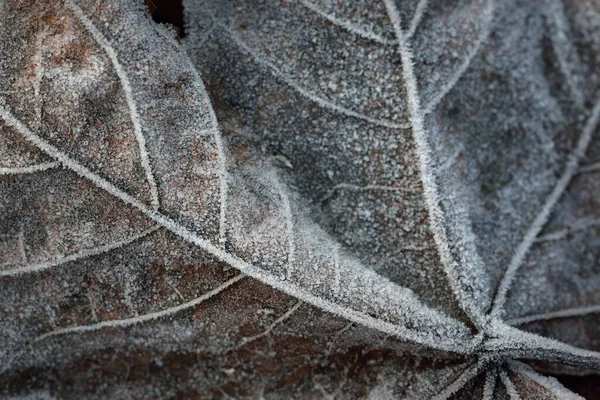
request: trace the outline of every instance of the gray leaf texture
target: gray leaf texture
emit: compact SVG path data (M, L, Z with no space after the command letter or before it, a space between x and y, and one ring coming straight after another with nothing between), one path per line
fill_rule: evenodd
M182 48L169 30L150 21L139 1L50 1L4 0L0 5L0 90L0 313L0 394L25 398L482 398L580 398L543 373L597 374L600 370L598 335L598 184L600 96L600 11L595 2L456 0L450 2L338 1L186 1L188 35Z

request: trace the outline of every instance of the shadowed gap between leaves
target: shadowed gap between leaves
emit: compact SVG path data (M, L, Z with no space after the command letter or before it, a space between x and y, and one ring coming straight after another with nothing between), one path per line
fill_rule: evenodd
M153 20L158 23L164 23L169 24L178 29L180 39L185 36L185 29L183 17L183 4L181 0L144 0L152 17Z

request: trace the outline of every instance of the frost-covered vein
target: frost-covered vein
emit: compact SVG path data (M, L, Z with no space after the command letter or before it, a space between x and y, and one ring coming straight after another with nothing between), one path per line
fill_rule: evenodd
M329 101L310 91L305 88L282 71L264 56L259 53L248 45L234 32L220 23L216 22L219 26L235 44L245 52L252 56L257 63L265 67L270 71L272 75L284 82L302 96L323 108L329 109L341 114L363 120L383 127L404 129L409 127L405 124L399 124L391 121L375 119L341 106Z
M600 218L598 219L580 220L575 223L567 228L558 230L544 235L536 238L535 242L543 242L563 240L573 233L587 230L588 229L600 226Z
M482 396L482 400L494 400L494 395L497 377L497 369L487 370Z
M338 184L337 184L330 188L324 197L319 200L320 203L323 203L329 200L337 191L342 190L367 191L386 191L397 192L416 193L420 193L422 189L418 188L401 187L380 185L364 185L364 186L343 182Z
M331 338L328 342L326 352L327 356L331 353L335 346L337 339L345 332L354 326L354 322L350 321L345 326L334 333Z
M133 96L133 89L125 71L120 63L116 52L113 48L110 43L85 14L82 9L71 0L65 0L65 5L71 9L95 40L105 52L110 60L121 83L125 96L134 130L134 134L137 140L140 154L141 164L143 168L150 188L151 202L154 209L158 209L159 203L158 188L151 169L149 157L146 147L146 141L142 131L141 121Z
M17 238L18 246L21 259L22 262L25 263L27 262L27 255L25 245L24 235L24 231L23 226L21 226Z
M429 0L419 0L419 1L416 7L415 12L409 26L408 30L406 34L406 39L408 40L412 39L422 20L429 4Z
M219 241L222 248L225 246L227 237L226 215L227 209L228 181L227 162L222 138L216 114L210 103L210 99L202 80L196 68L181 46L170 36L167 33L161 26L156 27L159 34L169 42L173 47L178 49L186 63L194 78L192 85L195 85L202 95L203 99L207 102L207 109L209 114L211 127L209 130L213 137L216 147L219 160L220 207L219 230ZM207 130L203 130L197 133L199 137L203 136ZM216 25L213 25L210 30L211 32L216 29Z
M492 29L495 5L493 0L488 0L487 5L481 16L482 20L482 26L480 34L470 51L456 70L452 75L438 91L436 95L424 106L423 114L426 115L434 111L438 105L443 99L456 85L459 80L464 74L466 72L472 61L479 52L483 44L489 36Z
M548 220L555 205L567 188L575 174L577 173L580 160L584 157L592 137L594 131L600 118L600 97L596 103L588 120L585 125L574 150L569 156L566 165L565 170L546 200L518 246L510 261L509 265L506 269L496 293L491 314L497 316L503 314L503 307L509 290L518 270L522 264L527 253Z
M404 72L403 76L406 90L407 102L412 128L413 137L417 147L420 175L423 186L425 199L429 213L429 224L443 265L451 287L452 291L463 309L476 325L482 325L481 317L477 306L467 296L464 290L457 270L458 266L451 254L449 243L445 229L446 223L444 214L440 206L440 200L433 170L431 152L424 125L416 79L413 68L412 54L405 40L401 27L400 15L393 0L383 0L399 44L399 51Z
M582 167L579 169L579 173L588 173L600 171L600 162L595 163L591 164Z
M185 297L182 294L177 288L176 286L169 283L167 283L173 290L180 299L180 300L185 301Z
M46 36L46 32L45 30L38 35L36 39L35 52L33 56L34 76L33 86L35 102L35 128L38 132L41 129L43 105L43 99L41 95L41 88L44 75L44 70L43 61L44 51L43 42Z
M293 315L303 303L302 301L298 301L291 307L282 315L274 321L262 332L256 335L242 339L242 346L257 340L270 334L273 329Z
M44 75L43 58L44 53L43 44L47 32L44 31L36 37L35 51L33 55L34 76L33 83L33 88L35 103L35 107L34 130L39 131L41 127L42 121L43 99L41 95L41 87ZM39 172L58 167L61 164L57 162L48 162L19 167L0 167L0 175L12 175L29 174Z
M287 239L288 241L287 268L287 272L286 279L292 279L292 273L295 266L295 251L296 247L294 237L294 221L289 197L277 177L273 177L272 182L280 197L282 205L283 214L285 218Z
M333 258L334 278L332 288L334 294L339 295L341 289L341 285L340 256L340 246L336 245L333 251Z
M575 347L571 345L552 339L512 327L501 321L495 320L489 330L490 334L494 337L483 342L483 349L488 352L504 358L510 358L515 359L519 358L535 360L542 360L550 362L557 362L587 369L600 369L600 353Z
M299 0L299 3L315 13L328 20L333 24L342 28L354 34L363 38L377 42L381 44L387 45L396 43L395 41L386 39L382 36L370 31L365 30L349 22L335 17L329 14L322 10L314 4L309 1L305 0Z
M125 327L142 323L148 321L172 315L184 310L194 307L204 302L221 293L235 283L246 277L244 274L239 274L204 294L188 302L156 312L146 314L126 319L112 320L104 321L96 324L68 327L45 333L35 338L33 342L38 342L50 337L68 334L95 331L107 328Z
M505 388L510 400L521 400L521 398L518 392L516 387L510 378L505 370L501 370L500 373L500 377L503 384Z
M556 319L568 318L589 315L589 314L600 313L600 305L592 305L588 306L571 308L555 311L544 313L530 315L511 319L506 321L506 323L513 326L525 324L538 321L546 321Z
M39 172L58 167L61 164L58 162L49 162L45 163L41 163L33 165L20 167L0 167L0 175L12 175L29 174Z
M345 332L351 328L354 324L353 322L348 322L346 325L335 333L334 338L336 338L338 337Z
M485 367L489 362L483 358L475 363L470 365L451 383L447 386L440 392L431 398L431 400L446 400L452 397L452 395L459 391L461 389L470 381L478 375Z
M0 277L14 276L38 272L57 266L63 265L67 263L87 258L109 252L129 244L145 237L160 228L159 226L155 226L150 229L144 231L139 234L131 236L123 240L111 243L107 245L97 247L72 254L59 259L45 262L27 265L7 270L0 270Z
M399 338L442 350L464 353L471 351L472 343L449 338L445 341L404 326L382 320L360 311L333 302L315 295L303 288L284 281L252 264L248 263L234 255L227 252L182 226L172 219L157 211L152 209L79 163L33 132L4 107L0 104L0 116L10 126L14 127L23 137L81 177L87 180L129 205L137 209L156 222L180 237L204 250L221 261L262 282L319 308L370 328ZM465 331L466 327L456 320L430 309L408 294L401 300L405 302L407 315L413 314L428 318L446 326L452 326L459 332Z
M457 146L457 147L451 155L446 158L443 162L438 165L437 170L438 172L442 172L448 170L454 163L464 151L464 146Z
M539 374L526 364L516 361L509 361L508 365L512 371L533 381L548 391L559 399L568 400L585 400L584 398L572 392L564 387L559 381L552 377L547 377Z
M559 68L564 76L572 96L577 106L582 106L585 101L582 83L573 70L573 63L577 66L581 65L577 51L569 39L570 35L563 4L561 0L549 0L549 6L547 12L547 16L551 26L550 32L551 42L559 63Z

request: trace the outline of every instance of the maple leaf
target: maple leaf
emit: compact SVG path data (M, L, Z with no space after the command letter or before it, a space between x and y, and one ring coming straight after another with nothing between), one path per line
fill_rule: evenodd
M523 58L532 57L493 29L539 13L540 7L509 8L495 18L489 1L434 6L423 1L401 8L392 2L346 5L311 2L189 2L189 50L210 86L216 112L193 65L166 29L153 25L137 2L58 1L45 4L16 0L3 5L2 25L2 87L1 198L2 270L2 386L6 395L82 397L406 397L495 396L566 397L575 395L515 359L563 363L579 370L599 370L600 357L585 338L553 337L544 329L557 318L595 313L593 281L557 299L551 310L540 308L538 299L557 289L534 273L550 262L542 244L559 240L565 252L551 262L576 266L568 279L580 279L578 259L595 243L571 243L571 233L595 228L588 218L574 223L571 217L593 195L593 153L588 166L580 170L600 113L581 82L591 75L572 47L584 47L593 58L595 44L585 32L572 44L564 15L588 18L590 11L564 11L553 2L552 39L558 67L542 76L562 90L561 79L583 121L548 101L533 112L506 117L506 125L486 133L456 126L488 124L506 111L506 103L532 100L518 93L526 84L546 95L535 61L487 65L486 54L511 50ZM507 150L488 154L497 134L511 132L515 125L524 132L530 158L506 178L485 163L508 163L520 156L521 142L509 141ZM493 80L504 82L480 114L481 85L493 93ZM475 168L463 154L486 145ZM494 227L497 210L516 210ZM540 122L539 114L554 117L552 130ZM574 193L568 205L557 207L567 189ZM532 333L509 326L534 323ZM577 190L574 174L590 180ZM514 195L529 178L529 193ZM538 289L518 292L515 285L533 285ZM551 146L555 132L570 132ZM552 176L540 168L550 165L559 172ZM565 212L548 221L553 208ZM515 68L512 82L503 68ZM287 167L275 173L271 162ZM506 235L508 225L521 233ZM219 123L231 150L222 141ZM549 153L539 161L540 147Z

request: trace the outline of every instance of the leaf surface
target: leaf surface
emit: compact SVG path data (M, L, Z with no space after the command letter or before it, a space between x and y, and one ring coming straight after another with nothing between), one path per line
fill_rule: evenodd
M12 0L0 5L1 22L0 105L0 227L1 343L3 394L71 397L332 398L578 398L573 393L533 370L590 373L600 371L597 337L598 288L597 259L599 81L596 73L598 10L592 2L467 0L398 2L260 1L186 1L189 33L183 50L167 29L153 24L136 1L55 1L46 3Z

